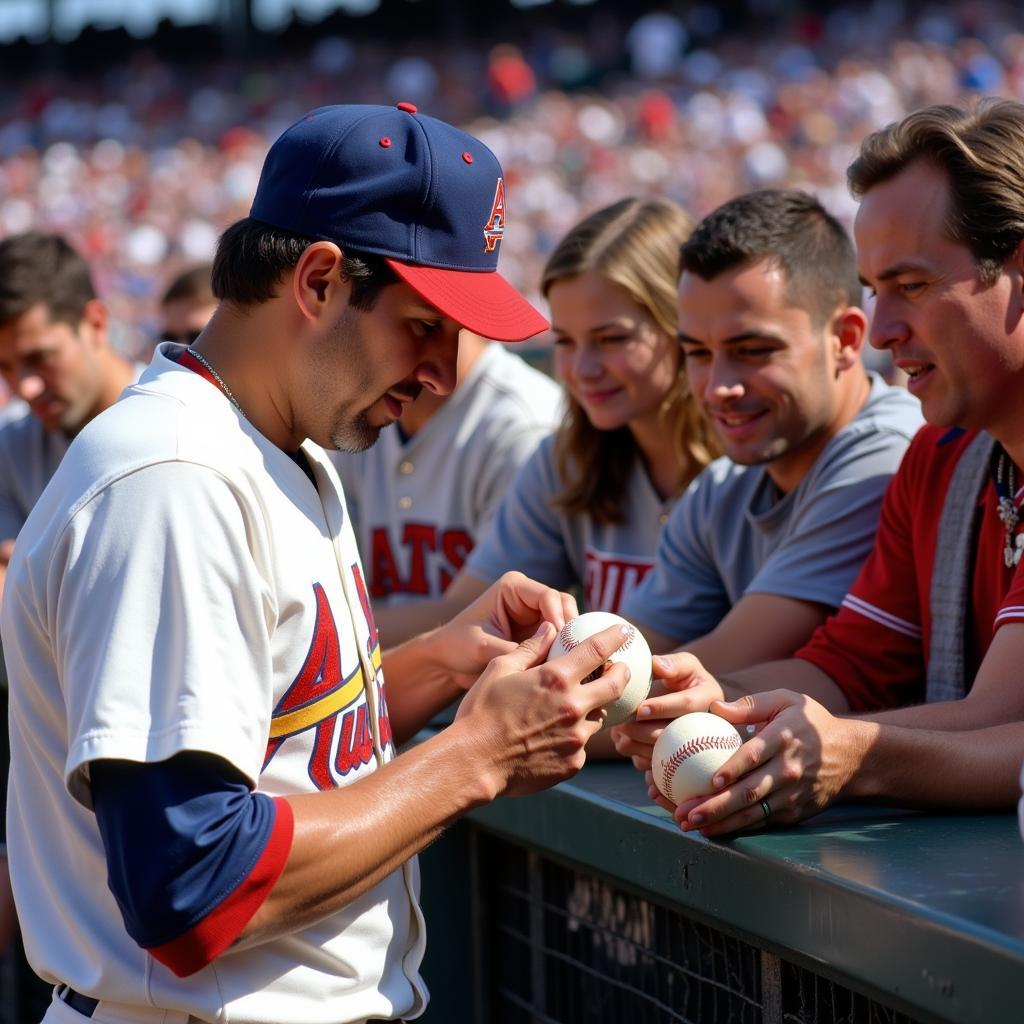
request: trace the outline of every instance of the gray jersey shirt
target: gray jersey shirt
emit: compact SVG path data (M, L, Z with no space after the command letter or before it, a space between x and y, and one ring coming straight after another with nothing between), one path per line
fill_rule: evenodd
M562 390L558 384L497 343L486 347L466 378L443 405L414 436L405 441L397 428L386 429L374 446L362 453L331 453L342 481L374 600L392 606L438 597L454 578L520 466L557 424L562 412Z
M70 439L61 431L48 431L23 401L13 400L0 414L0 539L16 539L30 512L56 470L70 443Z
M623 496L625 518L621 524L599 524L587 515L567 515L553 508L550 502L565 489L557 471L553 437L545 440L522 470L502 502L490 526L467 563L467 572L490 583L507 570L517 569L531 577L561 590L582 585L584 606L589 610L618 611L624 597L638 585L653 564L659 527L666 518L670 503L659 498L638 458Z
M870 395L858 415L830 441L798 487L782 496L762 466L739 466L724 458L715 461L698 476L674 509L662 532L655 567L623 607L622 614L629 620L685 643L711 632L745 593L766 593L838 607L873 545L883 493L922 421L919 402L903 389L889 386L872 373Z

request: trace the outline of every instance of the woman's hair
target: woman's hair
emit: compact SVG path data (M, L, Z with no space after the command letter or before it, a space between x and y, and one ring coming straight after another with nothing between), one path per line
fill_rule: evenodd
M692 227L692 220L677 204L665 199L628 198L593 213L570 230L553 251L544 268L540 289L546 298L554 283L592 270L620 288L651 315L659 329L675 341L677 334L677 295L681 247ZM592 425L581 405L567 393L567 414L555 437L556 461L565 488L553 501L554 506L568 514L588 514L600 523L618 523L624 520L623 498L639 451L627 426L603 431ZM679 468L676 493L680 493L717 452L717 447L690 396L681 356L676 380L664 399L658 415L675 442Z

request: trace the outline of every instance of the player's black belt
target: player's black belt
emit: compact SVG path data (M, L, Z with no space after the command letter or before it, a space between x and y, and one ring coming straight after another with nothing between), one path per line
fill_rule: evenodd
M58 992L58 996L75 1011L88 1018L92 1017L99 1003L97 999L82 994L64 985ZM404 1022L391 1019L386 1021L382 1020L372 1019L367 1021L367 1024L404 1024Z
M58 992L58 997L78 1013L88 1018L92 1017L98 1005L98 1000L80 993L64 985Z

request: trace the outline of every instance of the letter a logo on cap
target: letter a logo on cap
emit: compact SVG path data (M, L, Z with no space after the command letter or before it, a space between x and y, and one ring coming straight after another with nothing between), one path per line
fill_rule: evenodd
M502 240L505 221L505 203L503 179L499 177L497 181L496 190L489 219L484 227L485 247L485 252L490 253L496 250L498 243Z

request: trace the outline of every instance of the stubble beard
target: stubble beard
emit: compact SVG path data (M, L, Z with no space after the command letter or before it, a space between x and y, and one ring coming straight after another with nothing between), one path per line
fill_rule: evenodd
M357 394L364 392L370 388L370 378L365 368L368 362L366 347L358 325L357 312L347 307L334 324L327 338L327 347L330 354L326 361L322 380L329 380L339 354L343 354L352 374L356 378L354 390ZM329 435L331 448L341 452L358 453L367 450L376 442L382 428L369 422L369 408L353 411L351 401L348 408L339 410L330 426ZM330 401L330 389L323 396L323 401Z
M341 452L352 453L358 453L367 450L375 444L383 427L370 424L366 410L356 414L353 418L335 423L332 428L330 436L333 448Z

